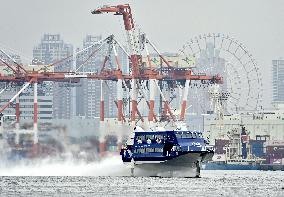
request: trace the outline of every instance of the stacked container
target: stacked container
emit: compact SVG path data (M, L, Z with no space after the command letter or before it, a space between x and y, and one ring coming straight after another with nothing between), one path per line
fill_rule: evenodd
M283 165L284 163L284 141L282 140L271 140L264 143L265 150L267 162L269 164L278 164Z
M264 147L265 140L250 140L249 143L251 146L251 151L252 155L253 155L259 158L263 158L265 157L265 153L263 152L265 152Z
M215 154L221 155L226 154L225 146L226 148L229 144L229 140L221 139L215 139Z

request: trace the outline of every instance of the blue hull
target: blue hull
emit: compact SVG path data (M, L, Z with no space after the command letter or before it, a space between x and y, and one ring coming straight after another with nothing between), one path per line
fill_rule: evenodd
M226 164L210 163L206 163L204 167L202 168L205 170L260 170L260 165L251 165L235 164Z

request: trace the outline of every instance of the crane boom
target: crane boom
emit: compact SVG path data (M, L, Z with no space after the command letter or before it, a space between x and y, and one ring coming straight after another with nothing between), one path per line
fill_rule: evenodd
M112 12L110 13L115 13L115 15L122 15L123 17L125 29L126 30L128 31L133 29L134 27L134 22L132 16L131 9L129 4L122 4L124 5L110 6L103 6L92 11L91 13L94 14L98 14L107 13Z

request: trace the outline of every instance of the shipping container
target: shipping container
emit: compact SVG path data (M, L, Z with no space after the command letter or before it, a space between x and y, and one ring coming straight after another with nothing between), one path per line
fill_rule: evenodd
M249 144L251 145L251 154L257 157L261 158L265 157L264 148L264 142L266 141L262 140L250 140Z
M266 153L266 157L267 156L278 158L284 158L284 154L282 153Z
M266 151L266 154L281 154L282 155L283 154L284 156L284 146L267 146L265 147Z
M266 158L266 163L269 164L282 164L283 166L284 163L282 161L284 161L283 158L284 160L284 157L280 157L279 155L267 155Z
M228 147L229 144L229 140L219 139L215 139L215 154L225 154L226 152L225 147Z
M270 164L276 164L281 165L282 163L282 157L281 159L275 158L271 158L270 160Z

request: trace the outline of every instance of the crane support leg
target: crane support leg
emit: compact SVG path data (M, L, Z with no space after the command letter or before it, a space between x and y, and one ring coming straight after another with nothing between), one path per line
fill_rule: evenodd
M105 124L104 117L105 117L104 110L104 82L105 81L101 80L101 89L100 106L100 130L99 147L99 153L100 157L103 157L105 153L106 149L105 136Z
M189 88L190 80L186 80L185 86L184 88L182 101L181 108L180 120L183 121L184 121L185 117L185 115L187 103L188 92Z
M19 128L20 116L20 103L19 99L20 95L16 97L16 110L15 108L16 112L16 130L19 130L20 126Z

